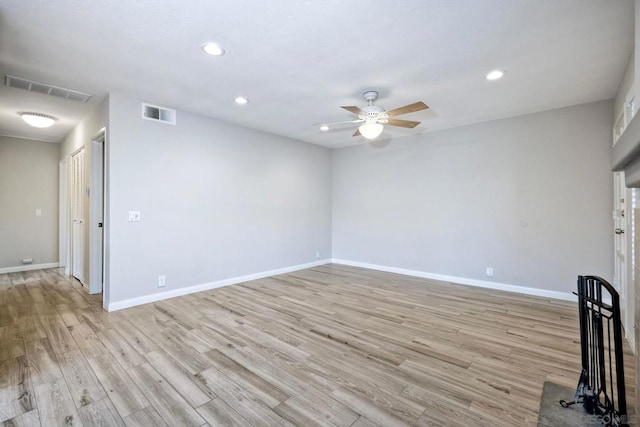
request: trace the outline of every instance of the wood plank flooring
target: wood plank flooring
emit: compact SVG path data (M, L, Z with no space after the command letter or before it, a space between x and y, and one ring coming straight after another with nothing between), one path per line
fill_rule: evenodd
M337 265L327 265L106 314L101 307L101 296L88 296L75 279L64 276L59 269L0 275L0 425L59 426L178 426L227 425L250 426L462 426L535 426L543 382L548 379L574 388L580 368L577 304L445 283ZM625 364L629 402L633 402L634 358L627 348Z

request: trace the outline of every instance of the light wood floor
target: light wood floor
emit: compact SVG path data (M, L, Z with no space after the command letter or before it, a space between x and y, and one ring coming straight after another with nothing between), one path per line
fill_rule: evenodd
M359 427L404 425L535 426L542 387L545 379L575 387L579 371L577 304L455 285L336 265L328 265L110 313L102 311L100 299L86 295L75 280L70 280L57 269L0 275L0 422L12 426L95 425L112 426L253 425L335 425ZM632 403L633 359L626 353L628 401Z

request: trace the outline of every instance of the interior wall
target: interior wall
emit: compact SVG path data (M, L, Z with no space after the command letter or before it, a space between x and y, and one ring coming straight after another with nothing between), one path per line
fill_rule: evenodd
M593 103L410 137L384 144L364 144L333 151L333 258L471 279L564 292L573 292L577 274L594 274L613 280L612 181L610 153L612 117L612 101ZM494 277L486 277L486 267L494 268Z
M64 139L61 143L60 153L61 157L69 155L90 142L91 138L95 136L101 129L107 127L108 122L109 100L107 96L103 101L78 123Z
M21 267L23 258L32 258L34 265L58 263L58 164L60 144L0 136L0 268ZM41 216L36 216L36 209L41 209Z
M176 126L141 119L141 101L124 95L110 94L110 232L110 303L251 274L317 261L316 251L322 259L331 257L331 155L328 149L241 127L178 110ZM128 222L129 210L141 211L141 222ZM166 275L166 287L158 288L158 275Z
M634 22L634 72L635 76L634 80L637 82L640 82L640 0L635 0L634 5L634 13L635 17Z

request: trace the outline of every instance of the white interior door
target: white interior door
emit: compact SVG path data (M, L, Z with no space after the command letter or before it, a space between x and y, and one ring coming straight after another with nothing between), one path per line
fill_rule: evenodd
M104 241L104 150L104 134L91 142L90 193L89 201L90 205L89 212L90 221L89 225L90 265L89 272L90 270L89 293L94 294L103 293L103 271L104 257L103 253Z
M624 172L614 172L614 209L613 213L614 223L614 286L619 293L621 310L621 318L626 330L628 328L627 313L627 237L626 217L627 213L626 205L627 201L627 190L625 186L625 181Z
M84 284L84 255L85 251L84 246L85 238L84 231L85 227L86 201L86 193L84 159L84 154L85 150L84 147L72 155L72 235L72 274Z

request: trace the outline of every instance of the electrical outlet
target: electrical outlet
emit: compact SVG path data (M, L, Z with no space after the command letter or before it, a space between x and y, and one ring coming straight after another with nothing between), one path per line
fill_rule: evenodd
M319 259L320 257L320 251L316 251L316 259Z
M487 267L486 270L486 274L488 277L492 277L494 276L494 272L492 267Z
M139 222L141 219L140 211L129 211L129 222Z
M158 287L165 287L165 277L164 275L160 275L159 277L158 275Z

